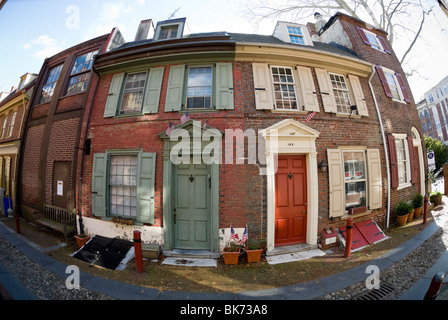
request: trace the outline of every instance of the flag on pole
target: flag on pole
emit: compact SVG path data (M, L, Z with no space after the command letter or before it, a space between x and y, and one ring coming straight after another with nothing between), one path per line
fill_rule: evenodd
M187 111L181 118L181 120L180 118L182 124L183 124L189 120L189 114Z
M247 241L248 237L247 230L247 224L246 226L242 236L241 242L242 244Z
M208 123L208 119L204 122L203 126L202 131L203 134L206 129Z
M169 126L166 131L166 133L168 136L172 136L171 135L175 127L171 122L169 122Z
M234 240L238 240L239 239L238 234L236 234L232 226L231 228L231 236L230 238Z
M315 112L313 112L311 113L307 116L305 121L306 121L307 124L315 114Z

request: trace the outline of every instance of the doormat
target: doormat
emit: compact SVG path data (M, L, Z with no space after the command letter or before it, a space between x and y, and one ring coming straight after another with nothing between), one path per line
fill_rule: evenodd
M162 264L167 265L181 266L192 267L217 267L217 259L207 258L191 258L171 257L167 257L169 258L165 258Z
M352 235L352 240L351 253L362 249L369 245L372 245L384 240L389 239L379 227L373 220L367 220L355 223L353 228ZM337 229L338 238L341 244L345 247L346 245L346 226L342 226Z
M75 258L91 264L92 265L98 266L113 270L123 270L128 262L134 257L134 250L133 243L125 240L105 237L96 235L91 238L81 249L71 255Z
M268 263L272 265L276 264L292 262L303 260L310 259L317 256L322 256L326 254L322 251L318 249L313 249L315 250L309 250L291 253L282 254L278 255L266 256L266 259Z

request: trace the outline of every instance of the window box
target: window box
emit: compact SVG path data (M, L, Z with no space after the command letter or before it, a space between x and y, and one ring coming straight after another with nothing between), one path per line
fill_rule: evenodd
M352 208L348 209L348 214L351 215L362 213L367 211L367 207L365 206L361 207Z

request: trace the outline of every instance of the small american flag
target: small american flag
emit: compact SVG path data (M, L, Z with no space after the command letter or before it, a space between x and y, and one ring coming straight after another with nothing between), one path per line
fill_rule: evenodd
M172 136L171 135L175 127L170 121L169 126L166 131L166 133L168 136Z
M242 236L241 242L242 244L247 241L248 237L247 228L247 224L246 226Z
M229 238L236 240L238 240L239 239L238 234L236 234L232 226L231 228L231 237Z
M202 132L203 134L206 129L208 122L208 120L206 120L203 125Z
M305 121L306 121L307 124L315 114L315 112L313 112L311 113L307 116Z
M180 118L182 124L183 124L189 120L189 114L188 112L184 114L181 118L181 120Z

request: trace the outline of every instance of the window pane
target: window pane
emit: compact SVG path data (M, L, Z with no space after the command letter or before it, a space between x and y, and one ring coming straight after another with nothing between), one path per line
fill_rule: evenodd
M398 172L399 184L403 184L408 182L408 177L409 175L407 171L407 160L408 162L406 151L406 143L405 139L397 138L395 139L396 145L397 156L398 168Z
M343 75L333 74L330 73L330 78L332 85L336 103L337 107L337 112L344 114L351 114L349 94L348 88L345 79ZM357 110L356 113L357 115Z
M62 64L60 65L55 67L51 69L50 69L48 77L46 82L44 86L43 87L39 103L45 103L51 100L52 94L53 96L54 89L60 73L63 65Z
M363 151L357 152L343 152L344 170L345 190L346 198L345 196L346 205L346 209L366 206L366 194L367 196L366 187L366 174L365 155Z
M137 184L137 156L111 156L109 175L110 205L110 214L114 216L131 217L135 218L136 216L137 190L136 192Z
M212 67L190 67L188 73L187 96L187 108L211 108L212 88Z
M123 94L121 107L120 110L120 114L132 114L141 112L141 108L143 101L143 96L147 72L140 72L142 73L127 74Z
M291 68L283 67L272 67L272 75L274 91L274 95L277 109L298 109L297 104L296 94L295 90L293 73Z
M178 25L176 25L172 26L162 27L161 30L159 37L159 40L168 39L172 39L177 37Z

